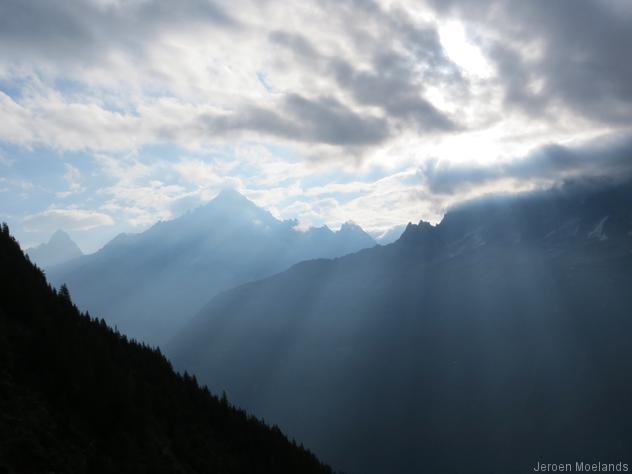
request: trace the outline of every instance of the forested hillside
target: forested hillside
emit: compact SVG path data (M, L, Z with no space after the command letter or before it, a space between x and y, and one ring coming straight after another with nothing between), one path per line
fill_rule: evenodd
M129 340L100 321L78 311L64 286L58 293L50 287L41 271L27 260L5 226L0 234L0 472L5 473L244 473L331 473L312 454L291 442L278 430L231 406L224 396L220 399L198 384L194 377L177 375L159 351Z

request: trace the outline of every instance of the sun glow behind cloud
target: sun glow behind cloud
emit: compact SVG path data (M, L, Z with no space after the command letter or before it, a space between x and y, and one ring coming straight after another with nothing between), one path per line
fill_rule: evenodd
M482 79L487 79L492 77L493 73L493 68L483 55L481 49L472 42L468 40L464 26L460 21L449 20L439 23L438 31L441 43L448 57L461 67L465 71L469 74Z

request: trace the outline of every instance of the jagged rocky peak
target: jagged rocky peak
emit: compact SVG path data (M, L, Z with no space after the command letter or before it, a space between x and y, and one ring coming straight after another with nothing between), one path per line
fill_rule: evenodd
M359 225L352 221L348 221L341 225L339 230L336 234L342 238L346 243L354 242L358 245L365 247L369 247L375 244L375 240L366 232Z
M322 225L324 226L316 227L310 227L306 232L312 235L328 235L333 234L333 231L326 225Z
M216 202L239 203L247 203L252 204L252 202L242 194L236 190L232 188L226 188L221 190L211 202Z
M237 191L231 188L226 188L221 191L211 200L197 208L192 212L208 212L220 210L224 210L237 211L241 209L252 209L257 207L256 204Z
M237 222L276 227L284 224L277 219L269 212L259 206L237 191L231 188L226 188L218 193L213 199L184 216L185 221L192 219L199 222L200 217L205 222L214 221L218 219L225 221Z
M399 240L404 242L409 241L415 241L421 238L429 236L435 231L436 227L426 221L420 220L419 224L408 223Z
M74 245L74 242L68 234L64 231L60 229L53 233L53 234L49 240L49 244L52 243L73 243Z
M350 220L342 224L339 230L340 233L360 233L365 234L365 232L362 228L361 226Z
M49 241L38 246L27 250L29 257L37 264L43 268L45 268L65 262L83 255L82 251L66 232L60 229L55 232L51 237Z

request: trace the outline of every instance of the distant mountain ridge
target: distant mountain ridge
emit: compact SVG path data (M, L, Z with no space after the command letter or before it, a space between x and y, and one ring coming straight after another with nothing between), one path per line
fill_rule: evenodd
M257 412L310 445L321 458L352 474L440 472L453 473L517 474L530 471L538 461L586 459L625 463L632 440L632 350L628 341L632 328L632 185L575 185L514 197L488 197L450 209L440 224L410 224L396 243L367 249L338 259L303 262L282 273L217 295L166 349L177 367L186 368L216 389L225 389L237 403Z
M62 230L57 230L51 237L48 242L28 249L26 251L32 261L42 268L46 269L52 266L67 262L71 260L82 256L83 253L76 243L72 240L68 234Z
M401 237L402 241L413 245L430 240L444 243L454 251L459 245L514 244L530 244L552 249L559 245L578 245L611 240L626 245L632 234L632 211L629 206L631 196L630 185L610 187L603 189L588 185L576 185L553 189L548 191L511 197L493 196L460 205L448 212L440 225L435 228L422 221L417 225L409 224Z
M302 232L295 229L296 221L281 221L234 190L225 190L209 203L170 221L159 222L141 234L118 236L99 251L51 269L47 275L55 285L66 283L78 306L99 315L128 335L155 344L163 342L172 335L213 296L220 291L279 272L302 260L324 257L336 257L375 245L373 239L356 225L346 224L336 233L326 228L312 229Z

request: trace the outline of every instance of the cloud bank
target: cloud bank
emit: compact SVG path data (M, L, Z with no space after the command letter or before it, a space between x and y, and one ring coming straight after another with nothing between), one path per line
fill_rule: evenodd
M44 230L28 217L68 209L101 224L90 229L57 216L57 222L96 235L99 228L115 231L136 231L156 220L169 218L212 197L221 187L235 187L282 218L298 218L304 224L338 226L350 218L377 234L408 220L438 220L448 205L486 192L530 189L581 176L618 176L626 174L632 110L632 67L628 58L632 43L632 8L626 0L514 0L367 0L262 2L251 0L180 0L69 0L60 4L37 0L6 0L0 6L0 155L2 215L12 216L29 239L45 240Z

